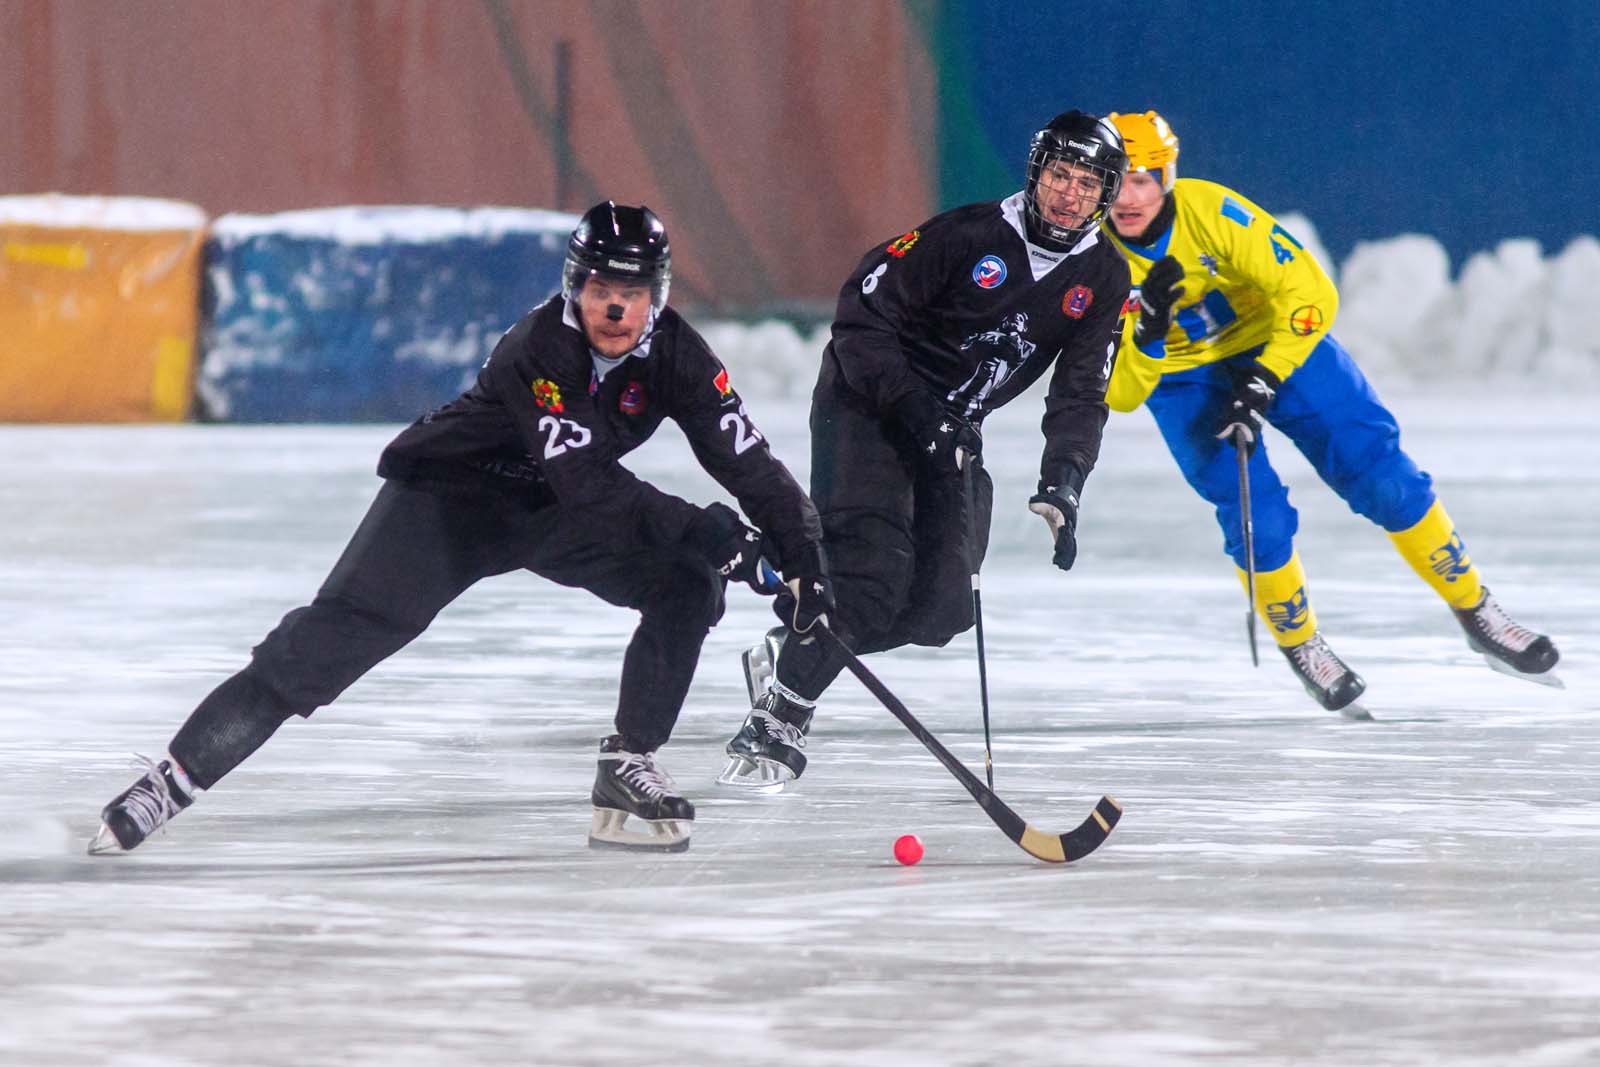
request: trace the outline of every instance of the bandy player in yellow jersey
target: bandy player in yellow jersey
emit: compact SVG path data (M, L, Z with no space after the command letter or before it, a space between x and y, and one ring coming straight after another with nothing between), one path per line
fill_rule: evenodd
M1551 640L1513 621L1490 595L1426 474L1401 450L1397 422L1330 330L1338 305L1337 290L1319 265L1271 215L1241 195L1215 183L1177 176L1178 138L1156 111L1109 116L1124 139L1129 170L1105 226L1129 262L1134 290L1106 400L1115 411L1147 406L1189 484L1215 508L1229 554L1244 575L1245 553L1236 447L1246 448L1256 581L1254 607L1309 693L1327 710L1349 709L1366 684L1337 657L1320 633L1294 543L1298 517L1260 439L1264 421L1282 432L1353 511L1382 526L1403 558L1451 608L1473 647L1498 671L1559 686L1551 672L1560 657Z

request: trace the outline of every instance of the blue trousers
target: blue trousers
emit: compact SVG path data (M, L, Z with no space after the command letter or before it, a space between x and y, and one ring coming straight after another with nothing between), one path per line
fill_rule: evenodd
M1435 501L1431 478L1400 449L1398 425L1347 352L1327 335L1302 366L1283 382L1265 418L1294 443L1321 477L1355 512L1393 533L1419 522ZM1188 483L1214 507L1228 554L1241 569L1245 565L1235 446L1214 437L1227 404L1231 401L1237 366L1258 356L1260 347L1211 364L1164 376L1146 403ZM1263 440L1248 463L1257 571L1269 571L1284 566L1291 557L1298 518L1287 491L1273 469Z

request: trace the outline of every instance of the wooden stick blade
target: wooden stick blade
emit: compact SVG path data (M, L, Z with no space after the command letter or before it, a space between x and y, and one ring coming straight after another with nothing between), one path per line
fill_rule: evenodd
M822 636L842 657L848 670L937 758L977 802L984 812L1007 837L1037 859L1058 863L1072 862L1091 853L1104 842L1121 817L1122 809L1113 798L1104 795L1086 820L1074 830L1059 834L1046 833L1032 828L982 782L917 719L826 625L818 625Z

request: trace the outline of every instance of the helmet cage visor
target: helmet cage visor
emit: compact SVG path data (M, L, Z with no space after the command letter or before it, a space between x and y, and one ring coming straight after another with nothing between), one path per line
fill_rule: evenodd
M1124 174L1123 168L1110 162L1093 160L1075 152L1043 144L1029 153L1025 204L1028 220L1035 235L1044 239L1044 243L1065 250L1076 244L1084 235L1104 218L1119 194ZM1047 219L1039 206L1039 188L1042 177L1058 163L1094 174L1100 181L1101 189L1094 208L1079 225L1063 227Z
M648 287L652 311L658 315L667 304L671 279L670 258L651 262L645 262L608 256L600 258L579 255L569 249L562 271L562 296L569 301L575 301L589 278L602 277L617 284Z

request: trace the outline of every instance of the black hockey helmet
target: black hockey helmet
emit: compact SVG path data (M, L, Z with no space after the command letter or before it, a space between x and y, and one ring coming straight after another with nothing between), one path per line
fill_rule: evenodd
M1073 110L1058 115L1033 135L1030 143L1025 194L1025 219L1030 241L1056 251L1068 251L1086 232L1103 218L1118 194L1129 164L1120 133L1110 121L1081 111ZM1041 174L1057 160L1080 165L1100 172L1102 190L1097 208L1080 226L1069 228L1055 225L1044 218L1038 206L1037 189Z
M660 219L647 206L631 207L607 201L596 205L585 213L570 237L562 275L562 294L565 299L572 300L590 276L600 275L650 286L652 308L658 312L666 305L671 277L671 257L667 233Z

